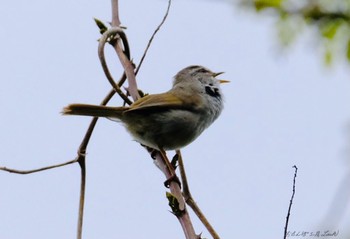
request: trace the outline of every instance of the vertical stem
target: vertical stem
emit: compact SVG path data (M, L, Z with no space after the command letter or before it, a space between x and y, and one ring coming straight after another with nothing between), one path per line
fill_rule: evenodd
M80 192L79 209L78 224L77 235L77 239L82 239L83 218L84 210L85 194L86 176L86 169L85 156L82 156L79 161L79 163L81 170L81 181Z
M118 4L118 0L112 0L112 25L113 27L118 26L120 26L121 23L119 17Z

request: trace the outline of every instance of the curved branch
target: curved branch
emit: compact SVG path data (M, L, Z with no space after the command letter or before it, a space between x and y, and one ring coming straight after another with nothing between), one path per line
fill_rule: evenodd
M117 27L112 27L102 34L102 35L99 41L98 50L98 55L104 72L109 82L114 89L119 95L126 103L130 104L132 103L128 97L124 94L120 88L120 87L114 80L108 68L107 63L105 59L104 49L105 45L109 38L114 37L118 34L119 35L121 36L121 39L125 39L123 41L124 46L128 46L126 37L124 32L121 28ZM114 44L118 44L119 40L116 40Z

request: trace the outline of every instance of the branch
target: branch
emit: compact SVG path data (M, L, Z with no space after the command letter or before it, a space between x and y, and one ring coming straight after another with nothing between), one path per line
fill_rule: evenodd
M119 0L112 0L112 26L120 26L121 23L119 17L119 13L118 8L119 10L118 1Z
M68 161L64 163L54 165L40 168L31 170L21 170L13 169L5 167L0 167L0 170L5 171L10 173L21 174L29 174L38 172L47 170L64 166L78 162L78 161L77 157L76 159Z
M99 40L98 50L98 54L102 68L109 82L114 89L119 95L126 103L130 104L132 103L128 97L121 91L120 86L120 85L115 82L108 68L105 58L104 51L105 45L107 41L111 41L110 38L116 36L117 34L122 37L124 44L124 45L128 45L126 37L124 32L121 28L117 27L112 27L103 33L103 34ZM115 41L115 44L117 44L117 41ZM120 53L123 54L124 56L124 53Z
M134 70L134 66L131 62L129 58L127 57L122 49L119 41L118 41L114 44L114 48L124 69L124 71L128 80L128 85L129 85L127 89L134 101L135 101L140 98L139 92L137 86L135 74Z
M295 193L295 188L297 173L298 169L296 165L293 166L293 167L295 170L293 181L293 187L292 194L289 205L288 211L287 213L285 226L284 231L284 239L288 238L287 237L287 234L289 221L291 209Z

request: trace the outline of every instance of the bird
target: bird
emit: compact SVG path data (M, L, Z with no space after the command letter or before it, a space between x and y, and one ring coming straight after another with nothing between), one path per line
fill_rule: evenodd
M205 67L197 65L191 65L179 71L174 77L172 88L168 91L163 93L147 95L137 100L129 106L116 107L108 106L85 104L71 104L65 107L62 112L63 115L75 115L99 117L104 117L116 121L121 122L136 141L143 145L153 149L162 151L171 150L177 150L186 146L192 142L219 117L223 109L223 97L220 85L229 81L215 78L225 72L215 73Z

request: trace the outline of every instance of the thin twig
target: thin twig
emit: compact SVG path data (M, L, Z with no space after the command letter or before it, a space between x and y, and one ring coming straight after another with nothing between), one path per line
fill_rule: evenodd
M293 166L293 167L295 170L293 181L293 185L292 194L289 205L288 211L287 213L285 226L284 231L284 239L288 238L287 237L287 234L289 221L291 209L295 193L295 189L297 173L298 169L296 165Z
M67 162L50 166L40 168L31 170L21 170L13 169L5 167L0 167L0 170L5 171L10 173L21 174L29 174L38 172L47 170L64 166L78 162L78 159L74 159L74 160L67 161Z
M176 153L178 156L178 162L180 171L181 179L183 186L183 195L185 199L185 201L192 209L203 224L214 239L220 239L219 235L217 233L210 223L209 222L195 201L190 192L190 191L187 178L183 161L182 156L180 150L177 150Z
M135 74L136 76L145 58L148 51L155 36L162 26L166 20L168 16L171 5L171 0L169 0L168 3L167 9L165 14L161 22L155 30L152 35L148 42L148 43L145 50L137 67L135 71Z

